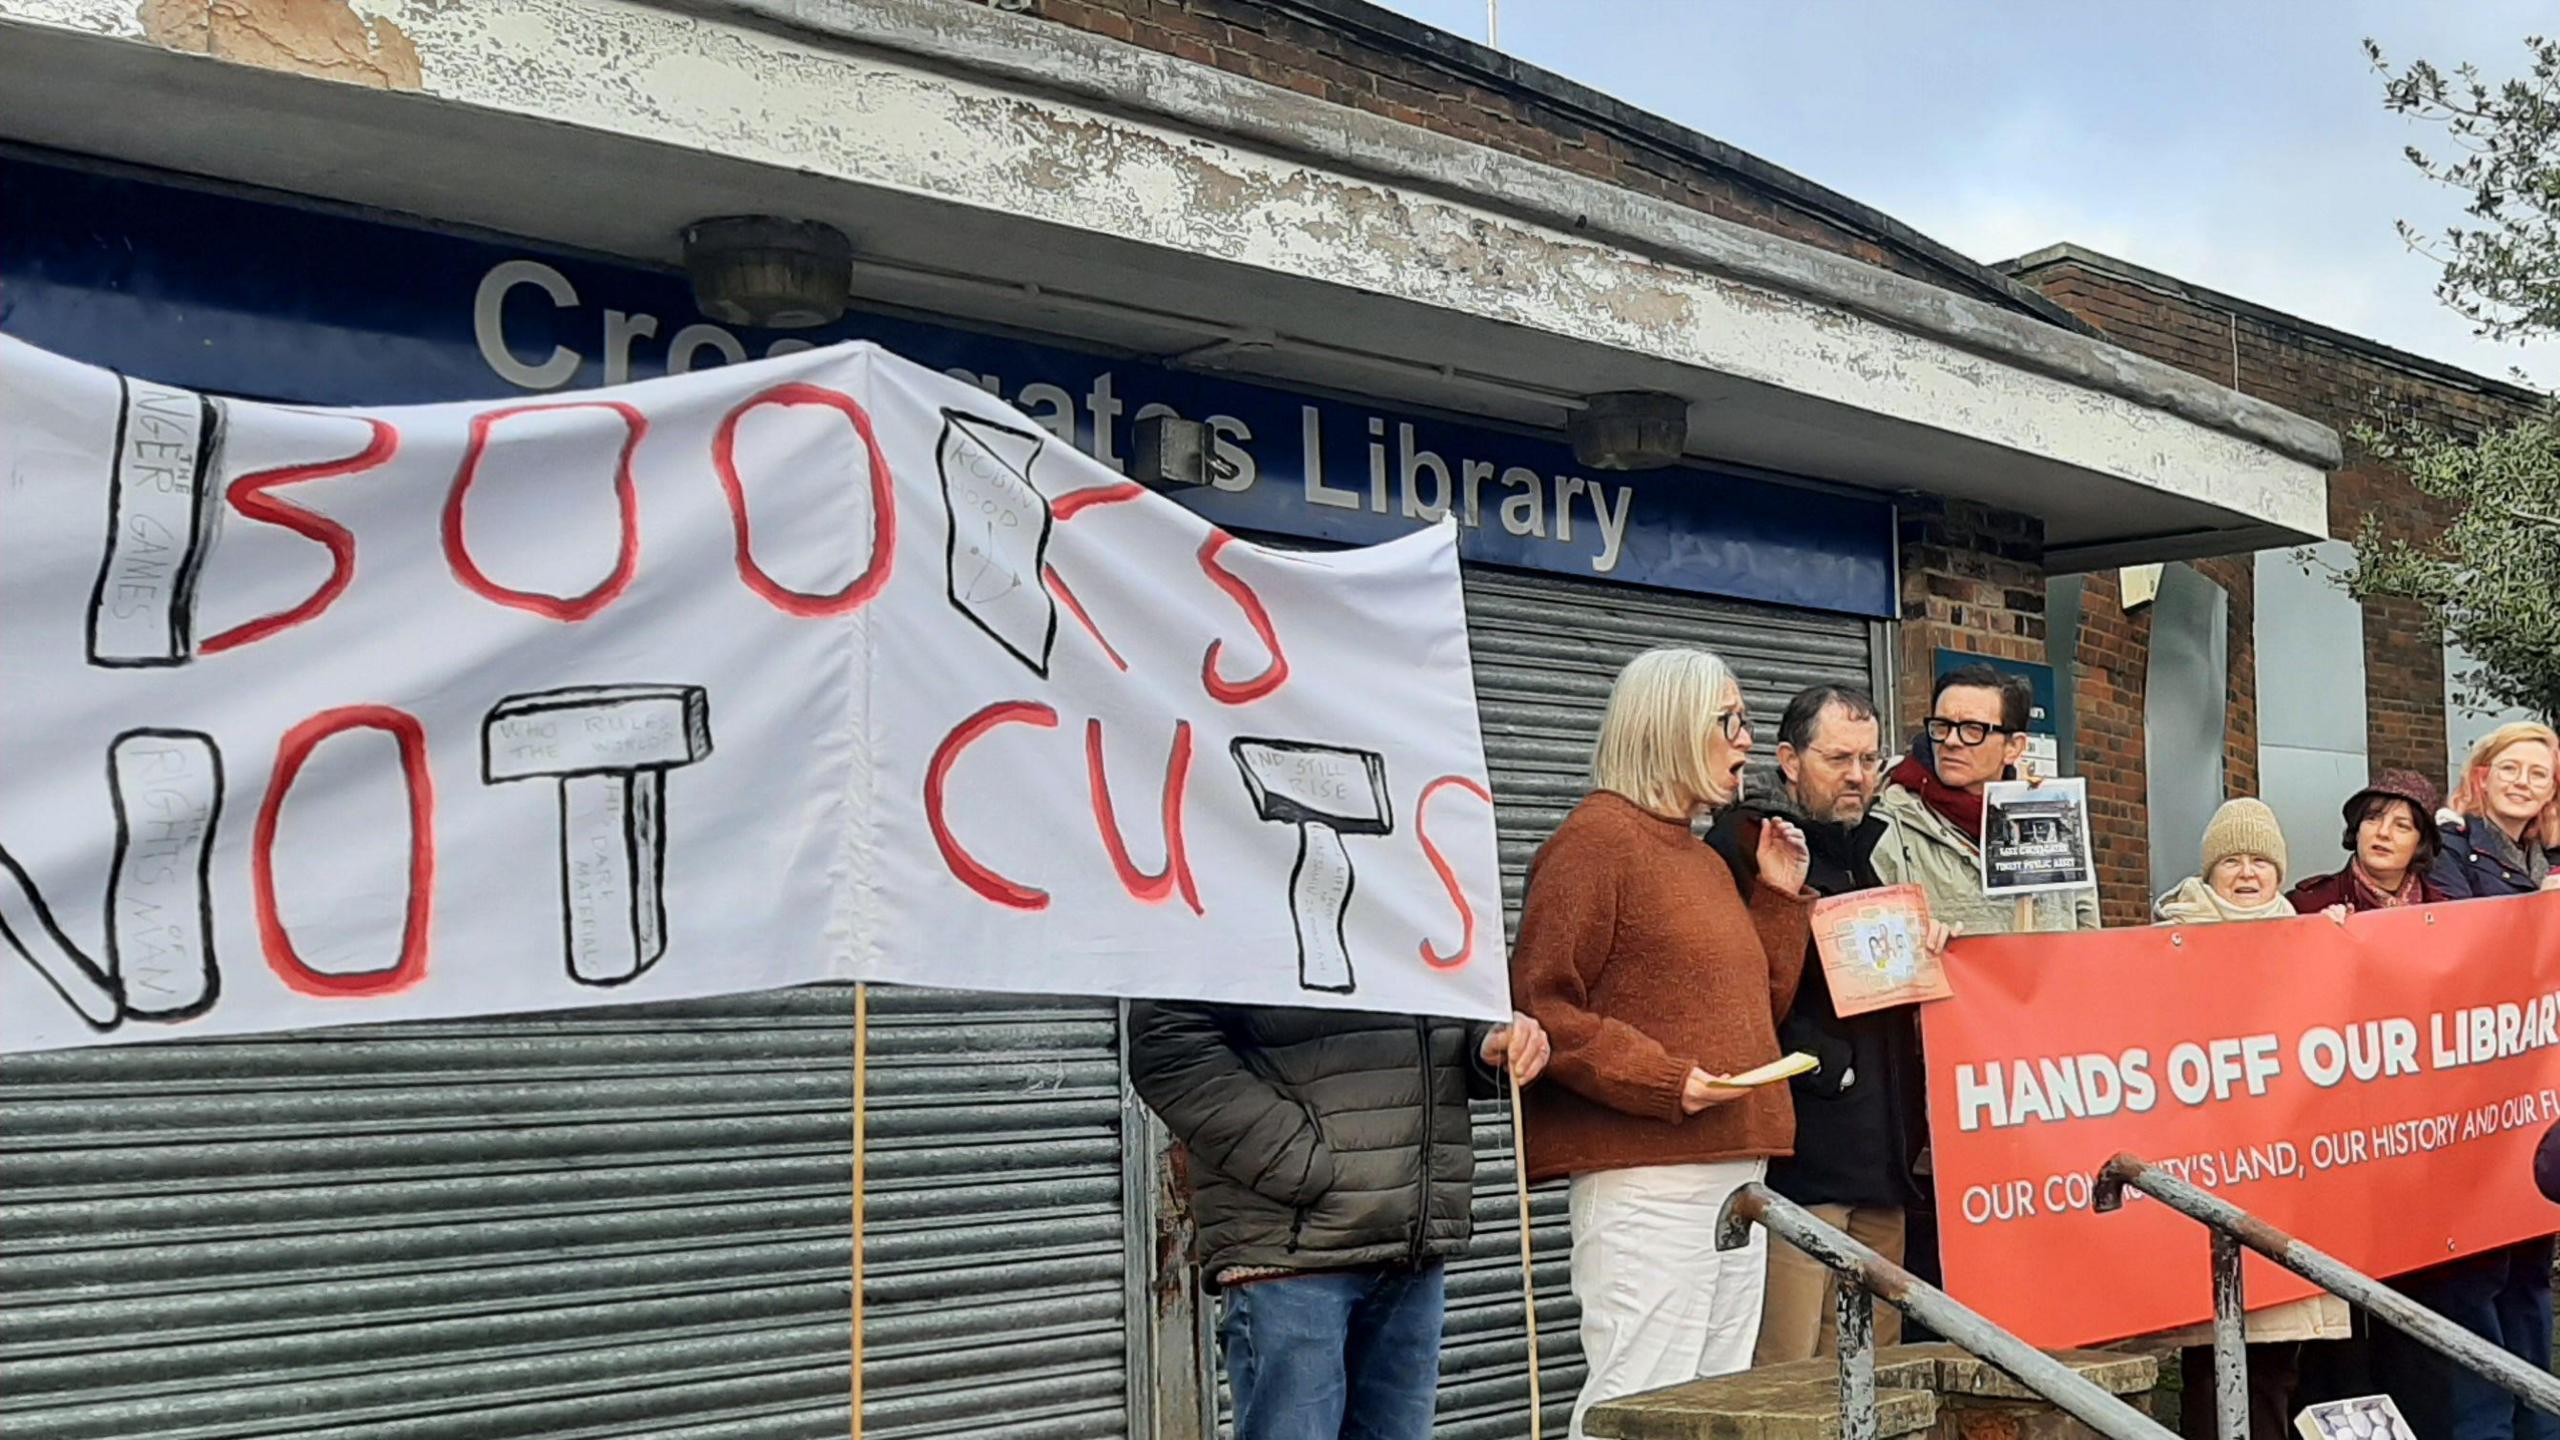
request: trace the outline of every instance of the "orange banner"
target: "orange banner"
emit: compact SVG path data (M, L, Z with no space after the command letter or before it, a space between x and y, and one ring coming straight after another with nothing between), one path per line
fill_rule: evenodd
M2078 1346L2209 1319L2208 1239L2202 1226L2138 1194L2112 1216L2091 1210L2090 1177L2118 1151L2149 1159L2369 1274L2392 1274L2560 1229L2560 1212L2532 1183L2532 1151L2560 1114L2560 894L2361 914L2343 929L2325 918L1961 941L1948 956L1955 999L1923 1007L1932 1149L1946 1287L1960 1300L2037 1345ZM2251 1309L2307 1295L2312 1287L2253 1257L2245 1285Z

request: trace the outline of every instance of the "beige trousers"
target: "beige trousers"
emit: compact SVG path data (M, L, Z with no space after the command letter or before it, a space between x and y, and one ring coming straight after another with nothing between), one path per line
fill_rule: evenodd
M1752 1363L1763 1366L1831 1356L1836 1352L1835 1276L1799 1249L1781 1242L1768 1246L1768 1270L1762 1321ZM1898 1266L1904 1259L1905 1216L1899 1208L1872 1208L1825 1204L1804 1207L1818 1220L1844 1232ZM1874 1339L1878 1348L1900 1343L1902 1315L1890 1305L1879 1301L1874 1310Z

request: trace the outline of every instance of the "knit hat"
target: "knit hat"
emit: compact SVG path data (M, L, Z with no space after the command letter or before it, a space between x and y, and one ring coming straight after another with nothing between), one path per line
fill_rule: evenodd
M2237 855L2252 855L2271 861L2281 877L2290 872L2286 843L2274 811L2259 799L2244 797L2228 801L2217 810L2203 836L2202 873L2209 877L2221 860Z
M2368 799L2375 797L2397 798L2408 801L2422 821L2433 816L2443 801L2441 791L2422 775L2405 769L2391 769L2385 771L2349 798L2343 808L2343 816L2351 827L2357 823Z

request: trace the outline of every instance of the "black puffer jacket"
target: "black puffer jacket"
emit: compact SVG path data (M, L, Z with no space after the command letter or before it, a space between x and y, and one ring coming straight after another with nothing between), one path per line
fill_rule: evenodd
M1233 1268L1335 1269L1374 1264L1411 1264L1460 1252L1470 1236L1473 1157L1469 1099L1495 1094L1495 1074L1479 1058L1488 1026L1451 1020L1322 1010L1141 1002L1132 1006L1131 1078L1138 1092L1188 1150L1201 1264L1207 1279Z

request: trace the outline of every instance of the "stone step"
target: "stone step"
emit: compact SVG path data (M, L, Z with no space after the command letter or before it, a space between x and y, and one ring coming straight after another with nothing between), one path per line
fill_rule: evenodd
M1596 1440L1840 1440L1841 1430L1836 1360L1824 1358L1692 1382L1596 1405L1586 1418L1585 1431ZM1877 1352L1878 1440L1925 1435L1931 1440L2090 1440L2094 1433L1994 1367L1951 1344L1898 1346ZM2154 1357L2106 1351L2049 1351L2074 1372L2147 1414L2158 1367Z

